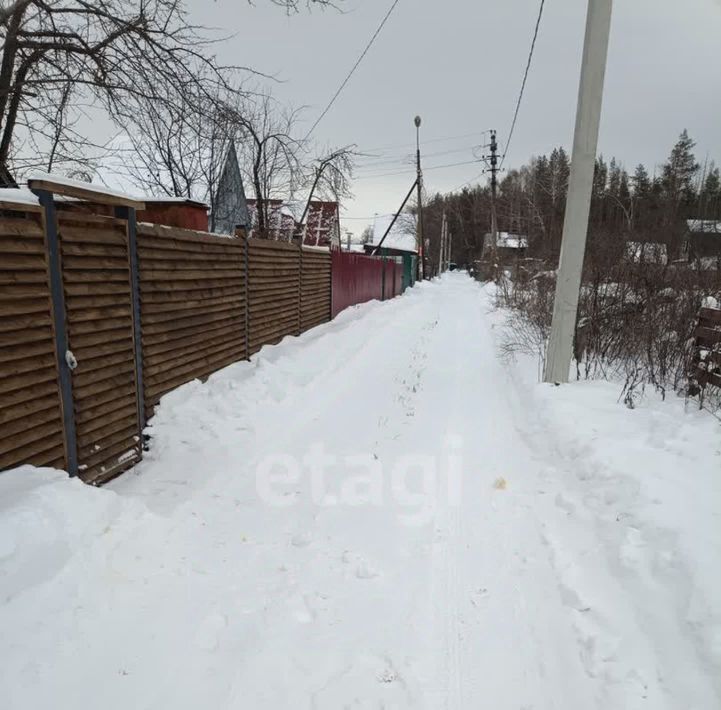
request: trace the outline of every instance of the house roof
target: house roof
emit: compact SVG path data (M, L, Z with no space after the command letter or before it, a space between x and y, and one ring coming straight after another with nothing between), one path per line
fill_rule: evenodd
M689 219L687 222L687 227L689 231L693 233L716 234L721 235L721 221L697 219Z
M208 209L208 205L206 203L188 198L182 197L146 197L144 199L146 207L153 205L182 205Z
M526 236L505 232L498 232L496 242L497 248L520 249L528 248L528 239ZM491 240L492 236L489 232L486 235L486 240Z
M413 253L417 253L415 229L415 218L407 214L399 216L385 240L382 246L386 248ZM393 215L375 215L373 226L373 235L370 244L377 246L381 241L393 218Z

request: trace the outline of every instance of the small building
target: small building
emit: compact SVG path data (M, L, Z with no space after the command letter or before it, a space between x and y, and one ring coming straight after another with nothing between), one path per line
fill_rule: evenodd
M290 242L303 231L303 243L310 246L333 247L340 248L340 223L338 202L314 200L310 202L305 220L305 228L301 229L300 221L306 204L288 202L278 199L265 200L265 206L267 214L266 237L271 239ZM249 237L260 237L258 225L257 199L247 199L250 224Z
M148 222L168 226L208 232L208 207L205 203L181 197L167 197L165 198L145 198L145 209L137 211L137 221L142 222Z
M393 220L394 215L376 215L374 219L372 236L370 240L364 247L367 251L375 249L382 241L382 247L386 250L393 250L401 253L418 254L416 239L416 229L415 218L408 214L401 214L388 232L388 230Z
M684 255L689 262L710 265L718 263L721 259L721 221L698 219L691 219L686 222L687 230L683 250Z
M401 259L403 264L403 290L415 283L418 264L418 254L415 231L415 220L411 215L401 214L388 232L388 229L393 219L393 215L378 215L374 218L372 239L362 246L367 254Z
M340 247L340 225L339 206L337 201L328 201L312 200L309 205L303 232L303 243L310 246Z
M668 264L668 250L666 244L658 242L650 242L628 241L625 243L624 256L624 260L629 263L640 264L647 264L664 265Z
M528 249L528 237L526 236L507 232L498 232L496 240L496 249L499 259L512 258L520 258L524 257ZM493 247L493 236L490 232L484 235L484 254L487 254Z
M265 226L266 233L264 237L280 241L292 242L296 229L296 220L293 211L282 199L270 199L263 202L268 221ZM249 237L260 237L257 203L257 199L247 199L250 226Z

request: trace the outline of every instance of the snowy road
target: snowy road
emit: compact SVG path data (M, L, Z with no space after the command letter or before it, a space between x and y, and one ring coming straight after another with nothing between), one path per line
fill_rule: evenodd
M636 709L711 710L721 705L721 636L719 526L718 446L695 467L699 489L685 494L674 475L694 443L688 432L719 433L699 414L679 426L677 406L635 412L643 441L623 439L625 410L614 402L591 426L581 423L594 399L557 399L552 388L529 387L516 371L498 361L489 296L466 276L453 274L390 302L369 304L215 375L207 384L193 383L166 397L153 423L153 449L139 468L102 490L88 489L47 473L23 471L0 480L0 498L10 502L0 524L0 566L4 579L0 679L5 708L398 708L522 710ZM645 451L662 487L649 493L639 479ZM595 445L613 425L620 430L617 441ZM663 526L653 515L665 510Z

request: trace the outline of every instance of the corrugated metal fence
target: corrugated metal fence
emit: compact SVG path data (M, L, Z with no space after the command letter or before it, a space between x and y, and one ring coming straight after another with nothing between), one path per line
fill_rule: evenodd
M349 306L373 300L385 300L401 294L404 289L404 273L402 260L391 257L372 257L356 253L332 251L332 318Z
M220 236L172 227L135 223L134 210L116 206L114 217L85 213L49 201L43 210L3 210L0 223L0 470L25 463L63 468L91 483L103 483L141 459L144 423L163 394L190 380L203 377L289 335L297 335L328 320L343 307L374 298L389 298L402 291L402 267L388 260L347 255L280 242ZM341 300L332 304L331 285Z

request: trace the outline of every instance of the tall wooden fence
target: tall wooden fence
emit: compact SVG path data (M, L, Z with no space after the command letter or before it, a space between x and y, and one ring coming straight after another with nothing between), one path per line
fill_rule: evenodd
M73 202L55 202L52 193L58 183L38 187L41 204L14 205L0 199L0 470L26 463L61 467L91 483L102 484L141 459L145 421L164 394L186 382L206 376L290 335L296 335L327 321L342 308L372 298L390 298L402 291L402 267L388 259L359 257L285 243L217 235L145 223L136 224L133 200L108 202L88 208ZM77 188L81 200L92 198L87 189ZM340 294L338 302L332 304L332 290Z
M43 228L40 215L33 214L26 217L22 215L0 219L0 469L31 461L38 465L63 466L65 462L63 419L56 365L55 345L49 284L49 275Z
M64 467L89 482L102 483L135 463L141 458L143 424L162 395L191 379L202 378L269 345L331 319L331 253L290 244L216 235L136 222L120 209L115 217L53 210L53 230L44 228L48 217L35 209L2 213L0 227L0 470L24 463Z

